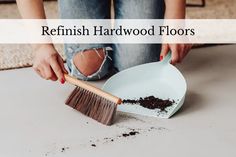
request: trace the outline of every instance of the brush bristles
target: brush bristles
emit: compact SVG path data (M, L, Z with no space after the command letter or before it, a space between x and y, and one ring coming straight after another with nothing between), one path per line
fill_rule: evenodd
M111 125L113 121L114 115L115 117L116 109L117 105L114 103L89 91L86 90L79 87L76 87L73 91L68 98L65 103L69 106L92 118L106 125Z

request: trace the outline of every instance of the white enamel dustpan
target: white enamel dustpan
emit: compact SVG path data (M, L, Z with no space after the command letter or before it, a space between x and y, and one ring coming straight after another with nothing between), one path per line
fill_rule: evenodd
M158 109L148 109L143 107L139 105L128 104L124 104L118 105L118 111L126 112L148 116L151 116L163 118L169 118L183 105L187 88L186 82L183 76L176 67L170 64L171 57L171 53L168 54L162 61L158 62L150 63L137 66L127 69L116 74L106 81L102 89L114 95L119 97L124 100L125 99L139 99L140 97L153 96L163 99L168 99L176 101L172 106L166 108L166 112Z

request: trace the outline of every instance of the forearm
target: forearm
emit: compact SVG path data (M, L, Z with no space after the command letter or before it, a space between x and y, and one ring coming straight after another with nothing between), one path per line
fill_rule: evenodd
M23 19L46 19L45 12L43 4L43 0L16 0L17 2L18 8ZM34 50L38 48L43 45L43 46L52 47L53 47L53 44L32 44L32 46Z
M43 4L43 0L16 0L17 2L18 7L21 15L23 17L21 18L28 19L44 19L46 18Z
M165 0L166 9L165 14L165 18L168 19L184 19L185 17L185 12L186 0Z

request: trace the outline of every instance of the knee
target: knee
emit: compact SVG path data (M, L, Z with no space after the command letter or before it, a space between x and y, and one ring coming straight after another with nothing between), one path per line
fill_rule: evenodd
M70 71L71 75L79 79L86 80L98 80L105 76L109 71L111 60L108 53L110 49L109 47L107 48L91 48L81 51L82 50L76 51L74 51L73 55L68 58L70 59L67 59L68 63L69 66L70 64Z
M92 49L86 50L82 52L76 53L73 58L73 63L78 70L86 77L93 74L97 71L98 71L103 62L105 57L105 53L102 48L98 49Z

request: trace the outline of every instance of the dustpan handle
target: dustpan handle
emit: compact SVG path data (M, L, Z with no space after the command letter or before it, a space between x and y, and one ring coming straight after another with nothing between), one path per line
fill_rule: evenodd
M170 64L171 58L172 54L171 56L171 52L170 50L166 56L165 56L161 62L163 64Z

